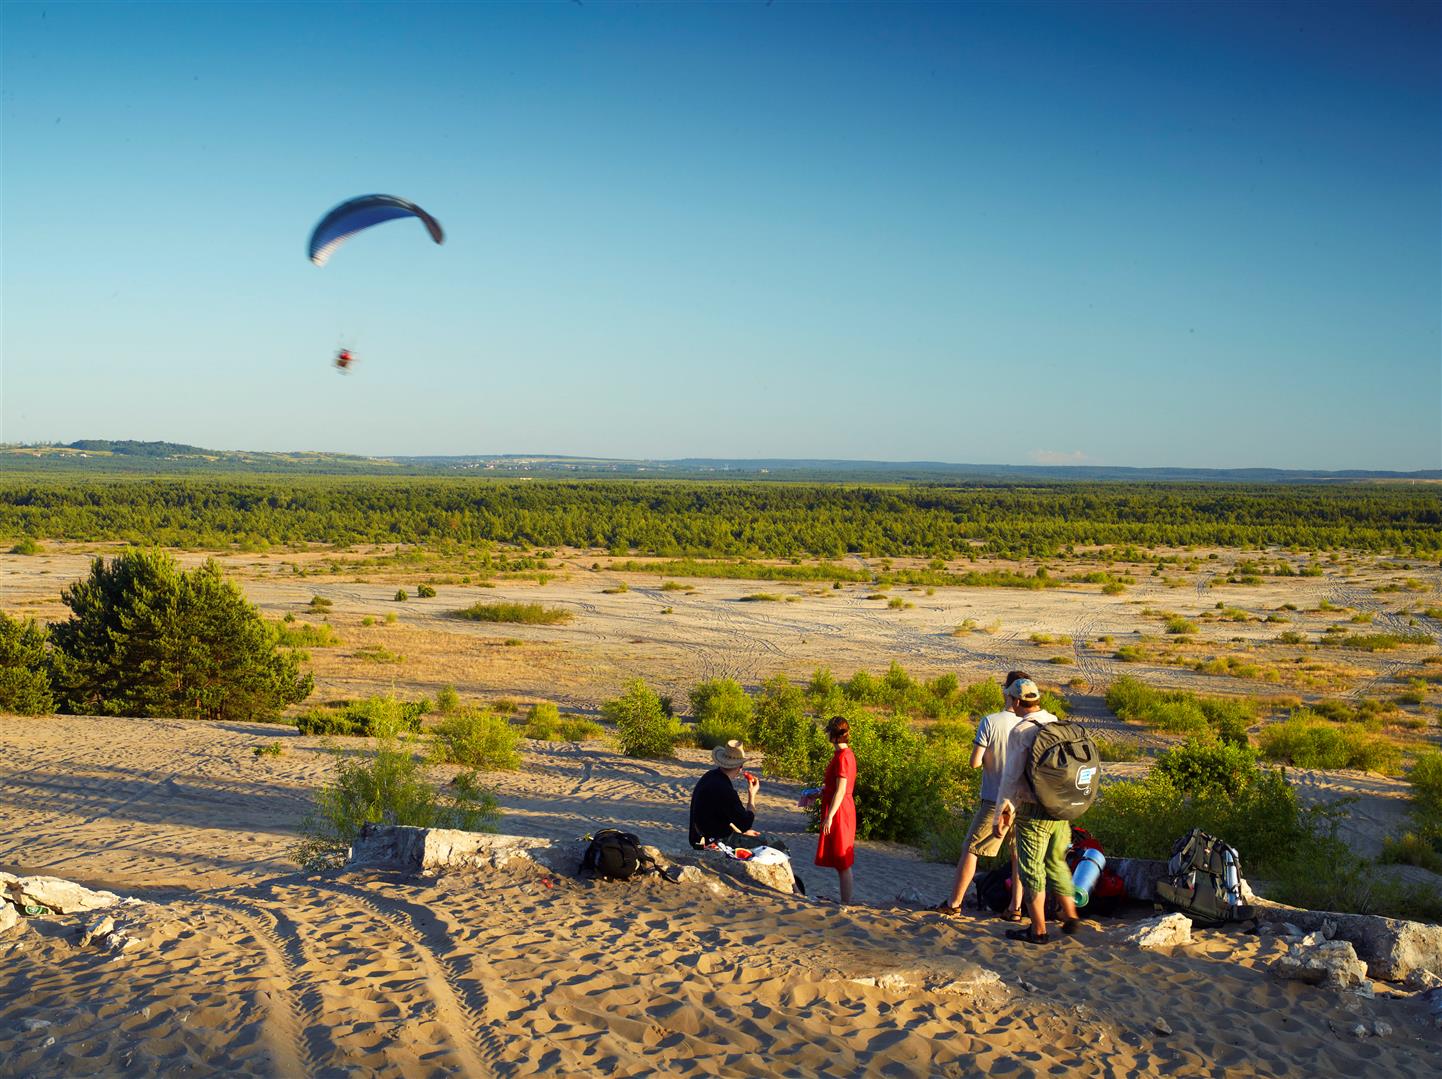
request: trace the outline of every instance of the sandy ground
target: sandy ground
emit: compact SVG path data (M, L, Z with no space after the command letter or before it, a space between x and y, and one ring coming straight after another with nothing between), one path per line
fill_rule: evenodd
M267 725L56 717L0 720L0 866L67 877L154 900L141 950L119 958L75 946L75 920L32 920L21 935L0 939L0 1075L580 1075L1312 1075L1427 1076L1442 1066L1442 1050L1419 1005L1385 988L1371 1001L1275 981L1263 969L1278 947L1269 937L1207 931L1173 955L1131 950L1117 942L1118 922L1095 921L1043 951L1006 942L1001 921L941 918L898 907L899 891L938 895L951 871L896 847L863 843L857 859L858 905L844 909L817 897L834 893L834 875L805 865L808 845L790 786L765 784L760 814L764 826L787 832L814 897L808 901L721 885L718 891L654 880L611 884L476 871L417 881L372 874L300 875L283 859L292 826L332 762L321 741ZM510 834L573 836L600 823L626 823L648 839L675 843L701 759L646 764L580 745L533 745L520 772L493 776ZM905 971L913 985L974 977L977 965L999 974L1002 985L963 994L859 985L853 979ZM1358 1040L1350 1028L1383 1021L1391 1035ZM257 759L251 748L278 739L283 755Z
M1005 942L1001 923L942 919L898 906L898 896L940 899L952 872L903 847L863 842L857 855L857 906L837 908L834 873L814 868L794 785L763 783L759 823L789 840L812 900L635 882L615 886L489 874L417 882L370 876L296 874L285 853L313 792L334 764L323 742L279 726L74 717L0 718L0 869L59 876L160 902L147 948L118 960L74 946L74 924L38 922L0 942L0 1075L680 1074L1113 1075L1434 1075L1442 1053L1412 1004L1386 995L1368 1003L1273 981L1262 969L1274 946L1268 939L1214 931L1174 956L1124 950L1107 921L1041 952ZM891 610L866 586L694 580L695 592L663 591L656 575L590 570L592 554L569 554L554 581L497 580L493 588L436 582L437 598L393 600L425 576L391 571L294 576L294 554L228 556L223 561L267 617L319 621L308 601L323 595L340 645L310 651L319 701L391 691L407 697L453 684L469 699L549 700L588 713L638 675L679 701L704 677L730 676L752 686L774 673L881 671L895 658L918 677L956 671L965 682L1022 666L1054 685L1085 677L1073 701L1090 721L1114 726L1098 695L1119 674L1211 692L1279 693L1276 685L1112 659L1117 644L1161 632L1156 608L1196 616L1220 602L1262 616L1292 602L1291 624L1205 622L1197 636L1219 649L1273 640L1280 627L1315 633L1367 611L1373 630L1442 630L1419 609L1442 603L1442 574L1362 560L1318 578L1267 579L1263 586L1215 586L1216 573L1189 574L1183 588L1145 578L1118 597L1092 588L887 590L913 607ZM529 744L521 772L490 775L511 833L563 838L622 823L651 841L676 843L705 754L692 750L676 762L633 762L597 745ZM1405 822L1405 783L1366 774L1293 772L1305 798L1355 797L1345 834L1366 855ZM0 555L0 603L7 612L61 619L60 588L85 573L88 550L56 544L39 557ZM971 963L996 971L1006 987L965 996L857 985L849 979L899 970L966 974ZM1346 656L1358 671L1341 693L1385 697L1436 648ZM565 626L489 625L456 620L448 613L478 600L542 602L574 613ZM1421 578L1430 592L1376 593L1396 578ZM1381 1019L1396 1033L1358 1041L1348 1030ZM1418 712L1432 720L1416 737L1436 740L1437 689ZM401 659L378 665L357 654L376 646ZM280 757L254 757L253 747L278 740ZM1032 633L1070 636L1070 643L1033 644ZM796 600L744 603L756 591ZM980 631L953 635L970 618Z

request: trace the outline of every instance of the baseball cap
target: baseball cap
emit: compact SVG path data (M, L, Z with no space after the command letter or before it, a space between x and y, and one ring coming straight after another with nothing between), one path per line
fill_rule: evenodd
M1034 702L1040 699L1041 693L1035 682L1029 679L1023 678L1014 681L1005 688L1006 695L1025 702Z

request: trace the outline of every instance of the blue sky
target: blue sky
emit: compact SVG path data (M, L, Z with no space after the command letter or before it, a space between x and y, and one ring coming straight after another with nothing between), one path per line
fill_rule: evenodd
M1436 5L814 4L60 4L9 2L3 6L3 439L158 438L223 448L332 450L379 454L540 452L626 456L824 457L971 462L1417 469L1442 467L1442 37ZM426 206L448 231L437 248L414 221L392 222L352 239L320 270L303 257L308 230L332 204L364 192L396 193ZM342 337L361 358L349 377L328 366Z

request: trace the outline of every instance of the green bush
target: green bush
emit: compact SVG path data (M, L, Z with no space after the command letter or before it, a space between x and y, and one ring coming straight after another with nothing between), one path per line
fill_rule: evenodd
M1143 755L1140 745L1136 742L1120 738L1113 738L1093 732L1092 739L1103 762L1127 762L1139 760Z
M1289 763L1298 767L1333 770L1351 768L1391 774L1397 770L1401 757L1400 749L1381 735L1375 734L1359 723L1332 724L1306 709L1297 709L1287 720L1267 726L1258 737L1262 752L1268 759Z
M32 620L20 621L0 612L0 712L24 715L34 715L54 712L55 706L50 677L51 660L46 647L46 631Z
M967 799L967 781L975 778L968 765L971 746L965 725L947 724L940 733L928 738L917 731L900 715L877 716L857 709L850 716L850 745L857 758L856 803L858 837L912 843L922 842L945 824L949 809ZM821 762L829 758L829 746L822 744Z
M804 781L815 778L830 756L831 749L820 727L806 711L807 701L805 693L779 673L764 683L754 704L748 745L765 752L765 769L770 775Z
M557 706L551 702L539 702L533 705L528 713L524 736L533 740L548 741L555 740L559 737L560 715Z
M1407 777L1412 789L1414 811L1423 827L1435 827L1442 831L1442 751L1428 750L1418 754Z
M609 722L615 725L621 750L626 756L642 758L662 758L674 756L674 745L680 733L678 722L664 710L660 697L641 679L636 679L628 684L626 691L621 697L607 701L602 707L602 715Z
M1242 791L1252 780L1257 770L1258 751L1250 747L1224 743L1189 740L1185 745L1169 750L1156 760L1153 771L1166 778L1184 795L1201 796L1212 790L1231 797Z
M377 645L360 647L352 654L353 658L369 663L393 665L402 663L405 659L404 655L395 652L383 646Z
M394 600L398 602L406 601L408 599L408 595L404 589L398 589L394 596Z
M494 797L480 787L474 772L463 772L441 789L425 777L424 767L407 745L385 738L374 753L341 758L334 779L317 793L314 807L301 824L302 839L291 848L290 855L300 865L313 871L341 866L352 843L367 823L404 825L427 828L449 828L477 832L495 832L500 815Z
M1236 745L1247 745L1247 727L1256 719L1256 706L1254 702L1236 698L1202 697L1183 691L1160 691L1132 678L1122 678L1107 690L1106 701L1108 706L1120 719L1191 737L1208 737Z
M331 599L318 595L313 595L308 605L313 610L320 612L326 611L334 605Z
M471 710L450 715L434 728L436 754L441 761L481 770L514 770L520 766L518 747L520 735L506 718L484 710Z
M436 711L444 716L459 710L461 706L461 697L454 686L448 685L442 687L436 692L435 705Z
M1385 837L1383 843L1383 850L1379 860L1384 863L1414 865L1442 875L1442 834L1435 837L1410 831L1399 837Z
M280 742L273 741L269 743L264 743L253 747L253 755L257 758L269 756L274 757L278 757L282 755L284 750Z
M419 598L433 598L437 595L436 590L433 586L424 583L417 586L416 593Z
M28 556L39 554L43 549L39 543L32 537L25 537L15 544L9 549L9 553Z
M298 648L331 647L339 645L341 642L333 627L326 623L317 623L291 622L271 623L277 645L284 647Z
M469 607L452 613L455 617L476 621L499 623L547 624L562 624L572 620L573 614L568 610L531 603L493 603L477 602Z
M377 696L333 708L312 709L297 718L296 727L300 734L390 738L420 732L421 717L431 709L428 701L401 701L391 696Z
M584 742L599 739L604 735L604 728L598 723L583 717L566 717L561 719L558 729L561 739L565 741L576 742Z
M67 712L136 716L174 715L193 718L239 720L275 718L285 706L304 700L314 686L310 675L301 675L296 654L279 650L271 628L213 560L191 571L182 571L170 556L154 552L129 551L109 561L94 559L89 576L61 592L72 617L51 627L51 641L63 657L57 657L56 669L64 678L54 687Z
M700 682L690 691L690 706L695 725L693 734L696 744L702 748L711 749L733 739L745 741L751 739L753 703L740 684L730 679L715 679Z

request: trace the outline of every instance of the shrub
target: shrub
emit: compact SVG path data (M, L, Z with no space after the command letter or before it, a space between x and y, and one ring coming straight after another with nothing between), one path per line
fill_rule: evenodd
M1433 839L1425 835L1409 831L1398 837L1384 837L1383 848L1379 861L1386 863L1412 865L1442 874L1442 834Z
M689 586L676 581L666 580L660 586L662 591L694 591L694 586Z
M283 754L283 745L279 742L273 741L268 743L264 743L253 747L253 755L257 758L269 756L278 757Z
M557 706L551 702L538 702L529 709L524 736L531 739L545 741L555 740L559 735L560 715Z
M1092 733L1092 739L1103 762L1127 762L1139 760L1143 756L1140 744L1124 739Z
M520 735L504 717L485 710L472 710L454 714L445 718L434 730L437 756L442 761L480 770L515 770L520 764L518 745Z
M706 749L711 749L732 739L746 741L750 739L753 713L753 703L740 684L730 679L714 679L699 683L690 691L690 706L695 725L693 734L697 745Z
M28 556L39 554L43 549L39 543L32 537L25 537L15 544L9 549L9 553L14 554Z
M419 598L433 598L437 595L436 590L433 586L424 583L417 586L416 593Z
M1424 632L1402 634L1380 633L1342 636L1338 639L1329 639L1327 643L1340 647L1372 652L1391 650L1403 646L1432 644L1432 637Z
M1251 782L1257 770L1258 751L1248 746L1190 740L1188 742L1165 753L1155 762L1154 771L1170 780L1183 795L1197 796L1216 791L1229 797L1237 795Z
M331 599L314 594L309 602L309 607L316 611L324 611L329 609L334 605Z
M271 623L277 644L283 647L302 648L338 646L341 642L333 627L326 623L308 623L292 621L288 623Z
M461 705L461 697L454 686L448 685L440 688L436 693L435 702L436 711L443 715L451 714L459 709Z
M1248 744L1247 728L1256 716L1256 704L1242 699L1198 697L1183 691L1160 691L1132 678L1123 678L1114 683L1106 693L1107 706L1123 721L1146 724L1167 731L1194 736L1210 736L1224 742L1240 745Z
M480 787L475 773L461 772L445 788L438 788L424 776L424 767L408 746L387 738L372 754L341 758L333 781L319 791L313 808L301 825L303 838L290 849L291 858L306 869L315 870L338 867L365 824L374 823L495 832L500 815L494 797Z
M50 678L51 659L46 650L46 631L32 620L20 621L0 612L0 712L24 715L35 715L53 712L55 707Z
M352 657L365 662L379 664L399 664L405 661L404 655L392 651L382 646L377 645L361 647L352 653Z
M546 624L563 624L571 621L574 615L568 610L531 603L493 603L477 602L469 607L453 613L455 617L476 621L503 623Z
M967 799L967 780L975 780L974 770L965 767L970 751L970 739L956 736L969 729L960 724L944 724L942 733L929 738L919 734L901 715L877 716L857 709L850 717L850 745L857 758L856 804L858 837L916 843L944 827L949 809ZM829 756L829 747L824 746L822 760Z
M753 593L740 597L740 602L778 602L782 600L782 596L772 593Z
M404 589L398 589L394 596L394 600L398 602L405 601L408 599L408 595Z
M375 696L361 701L348 703L337 708L314 709L297 717L296 726L300 734L391 738L419 732L423 715L429 711L429 702L424 700L404 702L390 696Z
M197 718L239 720L276 717L285 706L301 701L312 691L312 677L300 673L297 655L279 650L271 628L213 560L192 571L181 571L173 559L161 553L129 551L109 561L94 559L89 576L61 592L72 617L51 628L52 641L60 653L55 670L64 672L63 686L57 684L64 707L71 712L138 716L175 715Z
M566 717L561 720L558 728L561 739L566 741L581 742L591 741L602 737L605 729L598 723L583 717Z
M1423 827L1442 831L1442 751L1428 750L1418 754L1407 778L1411 785L1414 814Z
M1333 725L1305 709L1298 709L1285 721L1267 726L1258 737L1262 751L1268 759L1290 763L1298 767L1325 769L1357 768L1389 774L1395 771L1400 761L1400 749L1382 736L1371 733L1362 723Z
M1196 633L1198 628L1195 623L1179 615L1171 615L1166 622L1166 633L1176 635Z
M661 698L641 679L636 679L628 684L626 691L622 696L606 702L602 707L602 716L616 726L621 750L626 756L644 758L660 758L673 756L676 739L680 732L678 722L662 708Z
M749 742L764 752L766 771L772 775L804 781L816 778L832 752L818 724L806 713L806 695L779 673L764 683L754 705Z

